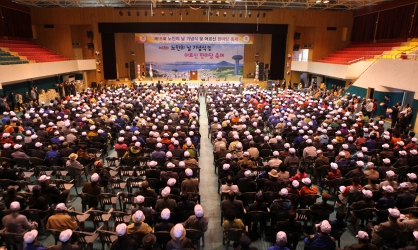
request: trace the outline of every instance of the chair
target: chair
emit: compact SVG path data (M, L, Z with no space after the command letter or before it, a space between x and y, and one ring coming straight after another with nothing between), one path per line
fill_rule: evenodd
M70 175L71 179L76 180L77 180L77 184L80 185L81 185L81 176L86 173L82 170L71 167L69 167L68 170L68 174ZM86 178L87 180L87 175Z
M228 250L230 246L230 243L231 241L238 242L242 235L247 235L247 231L246 230L234 229L228 229L230 230L225 230L224 233L223 243L225 246L225 240L226 240L226 250ZM227 241L225 238L226 235L228 237Z
M203 242L202 246L204 247L204 232L198 230L192 229L186 229L186 237L190 239L193 243L194 244L196 244L197 248L197 250L200 250L200 238L201 240L202 238Z
M246 213L251 219L250 226L251 229L252 227L253 229L254 223L258 223L260 227L260 235L262 235L265 226L265 222L268 217L268 213L267 212L259 211L251 211Z
M285 232L287 236L287 240L289 245L290 243L291 247L290 249L298 249L297 246L301 237L303 236L303 234L296 232L289 231L285 231Z
M55 245L57 245L57 243L59 240L59 236L61 232L60 230L50 229L47 230L52 234L52 237L53 235L55 241Z
M14 160L16 164L17 167L20 167L25 169L28 170L31 168L31 164L30 159L20 158L15 158Z
M281 221L285 221L287 218L288 211L270 211L271 225L271 227L274 227L277 223L277 222Z
M87 211L91 216L93 220L94 228L99 228L99 223L103 222L103 228L104 230L108 230L108 223L111 217L111 213L113 210L114 209L110 209L108 212L97 210L93 210L91 209Z
M75 209L71 207L66 210L66 211L69 216L74 220L77 222L78 227L82 232L84 229L84 224L86 220L90 217L90 214L86 213L81 213L74 210Z
M300 207L303 208L307 206L309 207L309 206L313 205L320 196L316 194L310 194L308 195L304 195L300 197Z
M278 193L277 192L269 191L265 191L267 192L263 192L263 198L264 202L265 202L270 206L275 199L277 199L278 195Z
M125 177L130 177L132 176L134 172L134 168L129 166L119 166L119 168L118 169L120 178L123 179Z
M144 207L150 207L155 208L156 203L157 199L158 198L149 197L145 197L144 202Z
M9 249L13 248L10 246L16 246L16 249L23 249L23 237L26 232L20 234L7 232L4 230L3 229L1 236L2 241L6 244L8 250Z
M55 166L63 166L63 162L61 158L54 157L50 157L45 159L45 164L50 167Z
M111 185L112 193L115 193L116 190L121 190L121 192L124 192L124 189L127 183L124 180L120 179L113 178L109 180L109 181Z
M247 193L242 193L242 196L244 200L244 204L248 204L249 205L254 203L256 195L256 192L245 192Z
M26 209L22 211L22 214L26 216L28 220L34 221L40 223L44 234L46 233L46 226L47 220L49 216L47 213L46 216L45 216L41 218L39 215L48 211L44 211L36 209Z
M98 233L92 233L80 231L73 231L72 237L74 238L72 239L76 239L77 243L77 244L82 246L82 249L84 249L84 246L87 246L87 250L93 250L93 244L99 235Z
M117 210L116 209L116 203L118 199L118 198L115 194L107 193L102 193L98 195L98 198L100 202L101 206L101 210L105 210L105 206L107 205L111 205L113 209Z
M160 244L160 248L163 249L165 249L165 247L167 244L171 239L171 237L170 232L166 231L160 231L152 233L156 236L158 244Z
M103 250L105 249L105 245L106 243L109 247L109 244L111 244L118 238L116 233L114 232L103 230L102 227L101 227L96 230L96 231L98 234L99 235L102 246L102 250Z
M110 167L117 167L116 162L118 159L119 158L113 157L107 157L106 160L107 166Z
M200 194L198 193L188 192L189 200L193 200L194 201L198 204L201 204L200 199Z
M331 231L330 235L338 242L338 246L340 249L340 241L341 237L344 233L345 231L346 233L347 228L343 228L343 229Z
M117 153L117 157L119 160L123 157L127 150L123 149L115 149L115 150Z
M329 220L329 218L330 214L334 211L326 210L310 210L312 223L312 230L314 231L315 222L320 222L324 220Z
M129 223L129 222L131 219L131 215L127 213L120 211L111 211L110 214L111 214L111 218L113 218L114 222L114 226L115 230L117 226L118 225L122 223Z
M160 181L159 179L153 178L147 178L148 184L149 182L149 187L155 191L155 192L159 191L157 189L156 191L157 185Z
M126 183L128 188L128 192L131 193L133 193L133 189L136 188L140 189L142 181L142 178L140 177L130 177L126 179Z
M97 197L86 193L81 193L77 195L82 199L81 205L82 203L82 210L83 214L87 209L87 205L89 209L93 207L92 204L96 203Z
M366 224L373 218L374 214L375 211L376 213L376 209L374 208L366 208L364 209L352 211L350 213L353 217L355 219L354 226L354 233L357 233L360 220L362 221L366 220Z
M129 204L129 208L135 203L135 199L136 195L131 193L126 193L122 192L118 194L119 204L122 211L126 211L127 204L128 206Z

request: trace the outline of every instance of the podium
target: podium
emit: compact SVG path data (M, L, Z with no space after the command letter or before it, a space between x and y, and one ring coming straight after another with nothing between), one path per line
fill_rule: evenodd
M190 74L189 80L198 80L198 71L196 70L192 70L191 69Z

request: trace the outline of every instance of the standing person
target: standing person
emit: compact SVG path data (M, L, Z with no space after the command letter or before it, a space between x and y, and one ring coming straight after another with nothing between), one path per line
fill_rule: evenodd
M385 112L384 116L386 119L387 115L387 109L389 108L390 102L390 98L388 94L387 96L386 94L385 99L383 103L384 111Z
M9 110L14 111L15 109L15 97L13 92L10 92L8 96L7 97L7 101L11 109Z
M38 87L35 86L34 88L35 88L36 98L36 102L39 106L39 96Z
M30 99L31 99L28 91L25 91L23 97L23 103L25 106L29 103Z
M30 96L33 101L36 102L37 98L37 93L35 89L35 87L32 87L31 91L30 92Z
M374 117L377 109L378 105L377 99L374 99L373 102L373 106L371 114L369 117L372 118Z
M19 112L20 112L22 107L23 111L24 112L25 112L25 108L23 104L23 98L22 96L18 91L15 96L15 99L17 107Z
M394 128L397 123L398 123L399 119L399 107L398 103L396 104L392 107L391 120L392 121L391 124L391 128Z
M374 104L372 100L371 99L367 99L365 107L366 110L366 114L370 119L373 111Z

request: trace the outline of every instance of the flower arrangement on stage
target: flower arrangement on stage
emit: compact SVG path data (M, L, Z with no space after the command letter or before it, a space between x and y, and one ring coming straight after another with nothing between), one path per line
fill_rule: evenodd
M101 69L100 68L96 70L98 71L96 72L101 73Z
M98 59L96 62L96 66L97 64L99 66L101 63L100 59L99 61Z
M259 65L258 61L255 62L256 66L255 77L254 81L257 83L259 80Z
M287 70L286 73L288 75L290 75L290 70Z
M287 56L287 59L291 59L292 57L291 53L290 55L289 53Z
M288 61L286 64L286 68L287 66L289 68L291 65L290 61L289 63Z
M100 52L99 51L95 51L95 54L94 52L95 56L99 57L100 56Z

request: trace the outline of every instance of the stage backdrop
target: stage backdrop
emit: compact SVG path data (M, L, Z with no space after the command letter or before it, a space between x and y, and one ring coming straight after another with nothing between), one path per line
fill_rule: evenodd
M150 64L153 73L153 77L162 77L166 79L175 79L179 78L186 79L190 79L190 71L197 70L197 80L205 79L206 81L220 79L220 80L239 81L243 74L244 44L252 44L254 39L253 35L239 34L220 34L216 35L194 34L135 34L136 43L144 43L146 67L146 76L150 77Z
M235 81L242 77L243 71L244 45L216 44L217 45L167 44L145 44L146 75L149 76L149 69L152 64L153 77L162 77L168 79L184 78L189 80L189 74L191 70L197 70L198 80L205 79L205 80L226 79L229 81Z

